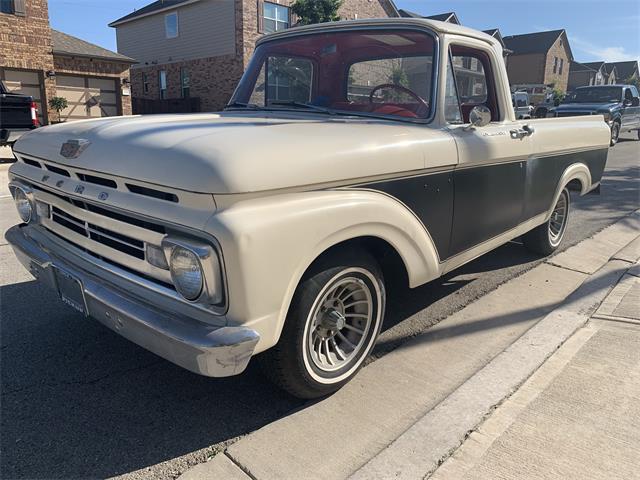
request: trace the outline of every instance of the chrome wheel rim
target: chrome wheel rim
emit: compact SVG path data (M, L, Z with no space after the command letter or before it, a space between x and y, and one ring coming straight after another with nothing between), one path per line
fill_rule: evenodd
M556 246L560 243L563 236L566 225L568 210L568 199L566 193L562 193L553 211L549 220L548 227L549 239L552 246Z
M373 297L369 287L362 279L354 276L347 276L340 279L322 292L316 300L310 316L311 323L308 329L306 344L308 357L316 368L324 372L334 372L344 367L358 357L365 346L374 322L375 307Z

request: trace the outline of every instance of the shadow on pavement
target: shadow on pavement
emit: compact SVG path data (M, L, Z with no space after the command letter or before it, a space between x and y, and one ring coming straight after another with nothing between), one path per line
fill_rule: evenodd
M225 379L212 379L195 375L165 361L120 337L95 321L83 318L59 302L56 295L33 281L0 287L0 326L1 434L0 478L67 478L104 477L127 473L227 441L250 432L308 405L282 392L265 380L253 361L245 374ZM529 254L517 241L505 245L436 281L413 290L394 286L387 309L388 315L376 354L393 349L408 338L441 320L479 296L542 260ZM608 170L603 186L603 195L583 197L578 203L581 210L600 210L603 217L637 208L637 183L627 181L640 177L640 167ZM494 328L507 321L525 321L541 314L539 309L510 319L493 318L460 330L442 325L434 335L457 335L468 333L468 328ZM583 238L577 233L565 243L565 248Z

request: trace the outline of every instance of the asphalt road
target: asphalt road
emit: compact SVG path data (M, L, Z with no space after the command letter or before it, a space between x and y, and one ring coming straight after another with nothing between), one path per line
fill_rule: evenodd
M122 476L129 478L171 478L223 448L235 439L307 405L277 389L264 379L254 364L241 376L224 379L208 379L185 371L124 340L96 322L81 317L58 301L55 294L39 286L17 263L5 241L0 239L0 384L0 478L76 478ZM388 320L375 352L378 357L508 280L535 266L540 260L527 253L518 242L512 242L430 284L414 290L394 289L388 308ZM600 196L576 197L563 249L586 238L640 207L640 142L623 139L611 152ZM0 189L0 229L17 222L12 200ZM0 183L5 183L6 166L0 165Z

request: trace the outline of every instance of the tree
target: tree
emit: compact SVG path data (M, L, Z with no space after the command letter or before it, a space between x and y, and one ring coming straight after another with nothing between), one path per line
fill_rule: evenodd
M48 103L50 108L56 111L58 116L58 121L61 122L61 114L60 112L68 107L68 102L66 98L62 97L52 97Z
M339 8L341 7L344 0L295 0L291 7L291 11L299 18L297 24L302 25L306 25L340 20L338 13Z
M563 101L566 95L566 93L561 90L555 87L552 91L554 105L557 106Z

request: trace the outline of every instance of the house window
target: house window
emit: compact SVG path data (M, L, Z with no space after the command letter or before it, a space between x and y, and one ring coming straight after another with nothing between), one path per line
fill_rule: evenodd
M146 73L142 73L142 77L143 93L147 94L148 92L149 94L149 83L148 74Z
M559 68L558 74L562 75L563 69L563 59L560 59Z
M264 32L267 33L283 30L289 27L289 8L284 6L279 5L272 3L264 2L263 11Z
M14 0L0 0L0 13L13 14L14 12Z
M160 99L166 99L167 89L167 80L166 71L164 70L160 70L159 73L159 83Z
M557 73L558 65L558 57L554 57L554 61L553 72L555 74Z
M181 78L181 94L182 98L189 98L190 94L190 80L189 71L185 68L181 68L180 72Z
M169 14L165 15L165 30L166 38L176 38L178 35L178 20L177 11Z

